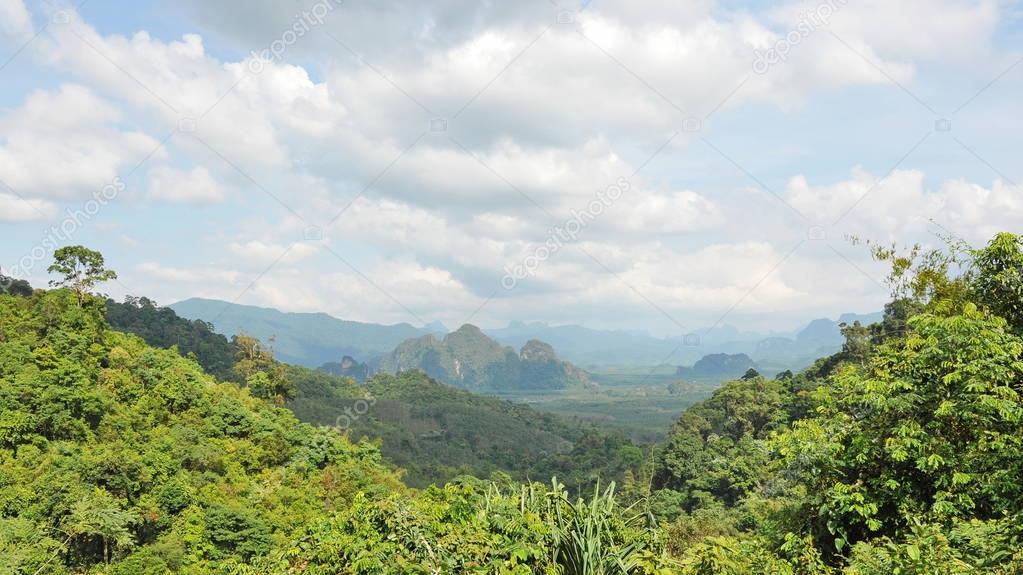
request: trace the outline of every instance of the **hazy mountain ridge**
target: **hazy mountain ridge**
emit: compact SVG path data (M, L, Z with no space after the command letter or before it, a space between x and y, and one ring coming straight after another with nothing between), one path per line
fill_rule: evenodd
M504 328L477 330L495 341L495 345L480 347L495 356L506 356L505 345L520 351L531 339L545 342L555 349L560 360L580 366L655 365L667 361L676 365L691 365L709 354L746 354L758 365L768 370L800 369L811 364L814 359L839 351L843 340L839 328L840 323L858 321L867 325L881 318L879 312L867 314L844 313L837 319L817 318L796 332L746 332L728 324L695 330L688 341L682 337L659 338L642 332L595 329L577 325L552 326L547 323L514 321ZM378 370L377 366L408 340L430 335L439 340L447 337L444 325L437 321L420 328L407 324L384 325L343 320L324 313L294 313L209 299L192 298L168 306L183 317L213 322L215 331L230 336L242 331L267 342L274 337L274 350L283 361L313 368L338 362L346 355L369 365L369 374ZM449 366L433 373L458 372L451 361ZM423 357L427 365L443 357ZM401 353L411 353L407 347Z
M342 320L324 313L304 313L284 312L274 309L200 298L191 298L167 306L182 317L193 320L200 319L213 323L216 332L229 336L242 332L267 342L273 338L274 352L281 361L315 368L330 362L338 362L345 354L364 362L389 353L403 341L423 335L428 331L405 323L385 325Z

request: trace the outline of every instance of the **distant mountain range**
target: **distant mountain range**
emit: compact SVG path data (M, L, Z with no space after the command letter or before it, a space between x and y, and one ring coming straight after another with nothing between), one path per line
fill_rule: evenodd
M537 340L529 340L518 353L511 347L504 346L486 335L476 326L467 324L441 338L431 334L404 342L379 363L379 372L395 373L417 369L439 381L472 390L506 391L532 389L560 389L589 385L587 374L570 363L559 360L551 345Z
M407 323L383 325L342 320L324 313L286 313L275 309L236 304L210 299L192 298L168 306L180 316L192 320L200 319L213 324L216 331L229 337L243 332L268 343L274 337L273 350L280 361L315 368L330 362L338 362L346 355L364 361L375 359L389 353L405 340L428 334L429 330L417 328Z
M551 326L545 323L513 321L505 328L485 330L485 335L497 341L497 350L491 345L482 345L481 351L502 357L507 355L504 345L520 350L531 340L546 342L565 361L586 368L615 365L692 365L705 356L717 354L745 354L766 372L805 368L815 359L838 351L843 341L839 328L840 323L858 321L867 325L882 319L880 312L869 314L844 314L837 319L816 319L795 333L762 333L744 332L730 325L694 331L689 337L658 338L641 332L594 329L576 325ZM401 353L408 359L419 353L423 362L450 361L440 372L454 369L453 359L464 360L443 349L448 329L437 321L421 328L409 324L383 325L342 320L323 313L293 313L214 300L193 298L169 306L183 317L211 322L216 330L228 336L244 332L266 341L273 337L275 353L284 361L315 368L327 363L338 363L346 355L373 368L379 363L386 363L393 352L407 340L422 340L417 344L409 343ZM434 336L434 345L420 339L429 335ZM435 348L436 358L424 348Z

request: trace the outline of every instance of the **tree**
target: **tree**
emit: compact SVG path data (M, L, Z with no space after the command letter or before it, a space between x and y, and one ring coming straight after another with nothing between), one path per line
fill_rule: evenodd
M117 274L112 270L107 270L104 266L104 259L101 253L82 246L64 246L53 253L54 263L47 268L50 273L57 273L62 275L63 279L50 281L50 286L68 288L74 291L78 299L79 307L83 305L86 296L92 289L97 284L117 278Z
M274 359L272 348L266 347L257 339L243 333L234 337L232 341L236 349L236 363L234 367L235 373L246 381L252 395L265 399L270 399L280 406L293 397L295 390L295 385L288 376L285 366Z
M908 335L880 346L866 370L846 364L820 392L821 405L814 418L796 422L791 431L781 435L774 444L791 477L799 477L809 496L804 516L812 518L810 529L826 548L832 539L838 549L877 536L902 536L914 520L948 523L975 520L994 520L1023 512L1023 486L1017 481L1023 471L1023 395L1019 385L1023 371L1023 340L1006 329L1006 322L969 304L950 315L925 313L910 318Z
M1023 330L1023 236L1007 233L1000 233L984 248L972 251L975 274L971 283L980 303L984 304L992 313L1005 319L1014 330Z
M27 281L9 277L0 272L0 294L7 293L16 296L28 297L33 294L33 289Z

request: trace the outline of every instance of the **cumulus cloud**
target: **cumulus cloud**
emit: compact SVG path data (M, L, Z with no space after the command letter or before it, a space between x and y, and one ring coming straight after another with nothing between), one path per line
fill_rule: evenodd
M139 131L123 131L118 124L121 116L116 107L99 97L89 89L78 85L64 85L54 92L37 91L30 94L23 105L5 115L0 121L0 179L23 195L62 199L73 199L96 192L115 181L123 169L129 168L151 154L157 158L166 156L157 140Z
M206 204L219 202L224 199L224 191L205 167L197 167L186 171L167 166L159 166L149 171L147 198L154 201L161 201L173 203L198 204Z
M997 180L989 187L959 179L948 180L933 188L927 187L925 175L921 170L895 170L886 177L873 175L860 168L855 168L849 179L829 184L813 185L803 175L792 178L786 191L786 198L795 207L809 216L829 224L836 221L834 228L874 240L910 239L933 230L932 221L963 237L976 241L984 241L1000 230L1017 229L1023 222L1023 187Z
M6 36L15 41L28 39L32 34L32 28L31 15L21 0L0 0L0 34Z
M39 199L25 199L12 194L0 192L0 221L9 222L20 222L38 220L48 220L55 216L58 207L51 202Z
M267 266L275 263L290 264L301 261L315 254L318 250L316 244L310 243L295 243L287 245L257 240L250 240L241 242L233 242L228 245L229 250L247 264L258 266Z
M192 284L208 283L215 284L235 284L240 280L241 274L237 271L218 266L192 267L176 267L150 261L139 264L137 270L153 278L167 281Z
M291 309L325 310L353 319L412 321L411 315L458 324L498 288L503 267L529 256L573 213L586 209L600 191L625 179L630 189L515 290L499 292L486 308L494 317L549 313L577 321L606 316L609 308L636 315L719 314L731 309L803 310L844 307L875 297L871 280L820 242L788 251L805 230L787 230L737 193L735 184L699 184L666 160L690 152L686 119L701 118L703 134L714 134L718 120L743 107L787 118L813 97L842 88L912 83L930 63L984 60L1000 20L998 0L927 0L846 2L764 74L753 70L755 55L786 39L817 0L741 9L711 1L615 0L591 3L566 25L556 23L557 9L547 0L472 4L451 0L343 3L313 32L270 61L222 56L225 37L247 52L280 37L293 24L295 9L270 0L210 2L188 0L182 4L213 37L207 40L187 30L172 36L106 33L68 8L69 23L53 26L28 51L53 71L85 83L34 93L0 120L0 178L29 201L0 192L0 219L23 221L54 213L57 203L102 187L155 149L145 195L149 200L190 204L237 201L238 215L204 251L205 262L230 261L230 265L171 266L145 261L135 271L186 294L233 299L243 290L250 301ZM785 200L817 222L877 239L926 233L928 217L979 234L1020 224L1020 189L1002 181L987 187L961 179L929 185L922 167L881 176L860 168L839 182L808 173L783 184ZM31 19L20 0L0 0L3 32L31 30ZM293 243L316 224L324 227L324 243L359 267L354 271L312 242ZM137 127L175 134L167 151ZM447 131L428 130L433 117L446 118ZM664 155L648 168L643 161L661 145ZM746 130L760 119L737 114ZM228 195L220 179L234 176Z

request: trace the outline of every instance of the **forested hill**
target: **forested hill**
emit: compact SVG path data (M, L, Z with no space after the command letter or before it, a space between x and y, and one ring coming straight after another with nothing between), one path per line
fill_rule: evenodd
M516 480L557 475L570 489L594 485L597 479L619 480L643 464L643 452L619 433L600 430L590 423L539 412L527 406L473 394L436 381L417 370L397 376L380 374L361 386L347 378L298 366L286 365L286 378L292 390L285 403L301 421L339 427L356 438L364 437L380 441L384 458L406 470L405 482L418 486L446 482L462 474L486 477L501 471ZM182 355L194 357L206 370L221 379L243 383L246 378L235 369L241 351L236 340L232 342L201 320L187 320L145 298L129 298L125 303L107 302L106 316L112 327L138 335L155 347L176 347ZM547 355L534 358L537 366L546 366ZM267 355L270 351L254 340L249 342ZM355 413L355 407L367 407L365 412Z
M224 336L216 332L213 325L201 320L189 320L179 317L171 308L161 307L147 297L129 297L122 303L111 300L106 301L106 319L113 328L140 336L149 344L155 347L166 348L175 346L182 355L191 356L209 373L223 380L237 380L233 369L236 351L234 345Z

